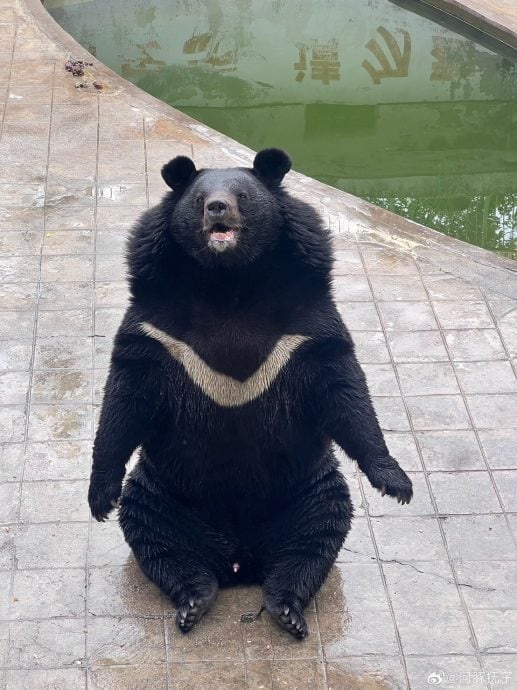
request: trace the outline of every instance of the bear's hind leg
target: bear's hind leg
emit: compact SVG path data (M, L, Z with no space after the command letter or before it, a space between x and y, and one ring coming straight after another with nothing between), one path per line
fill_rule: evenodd
M322 585L332 566L350 528L353 510L347 485L338 470L330 470L301 492L278 518L272 522L267 533L265 575L263 586L266 608L280 626L299 639L305 638L308 632L303 610Z
M182 632L189 632L210 607L217 595L219 580L224 578L225 567L229 570L231 546L193 511L169 496L165 499L142 479L136 471L126 482L121 499L119 519L124 535L143 571L177 606L177 625Z

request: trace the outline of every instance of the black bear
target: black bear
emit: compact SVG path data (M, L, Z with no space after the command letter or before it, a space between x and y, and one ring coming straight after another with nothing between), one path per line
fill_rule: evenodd
M238 583L261 583L266 608L280 626L300 639L308 633L302 610L324 582L349 530L353 511L349 491L332 450L333 440L358 464L373 486L407 504L412 496L412 483L387 450L350 337L331 297L332 240L313 207L290 196L280 185L292 162L282 150L266 149L257 154L252 168L196 169L191 159L177 156L162 168L162 177L172 189L158 206L144 213L133 231L128 248L131 301L116 337L94 449L89 502L94 517L101 521L118 505L121 528L144 573L176 603L178 628L187 633L208 609L220 587ZM127 460L140 445L139 461L122 488Z

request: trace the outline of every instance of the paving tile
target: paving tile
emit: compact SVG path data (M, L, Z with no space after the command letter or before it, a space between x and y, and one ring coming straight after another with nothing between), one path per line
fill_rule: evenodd
M343 659L336 659L328 662L326 668L328 687L343 690L365 690L377 688L381 689L400 690L407 688L404 671L400 659L396 657L368 655L364 657L350 657Z
M385 432L384 437L388 448L391 455L398 461L405 471L420 471L423 469L414 437L412 433L404 432Z
M13 565L14 554L15 550L14 537L16 530L16 525L4 525L0 530L0 570L6 571L10 571ZM3 583L7 585L7 592L9 589L9 584Z
M95 324L95 333L96 337L102 336L107 337L115 335L122 321L125 314L125 310L119 307L115 308L109 307L110 308L98 307L96 311Z
M133 182L125 181L122 183L114 183L106 184L97 188L97 205L111 205L115 206L128 205L144 205L147 201L147 192L145 183L143 181Z
M92 412L91 405L80 404L74 405L53 404L47 404L31 405L28 424L28 440L33 441L74 440L83 440L91 438L92 432Z
M97 282L95 286L95 301L97 306L106 307L127 307L130 293L125 281L112 281L110 282Z
M378 490L371 487L366 479L362 481L368 505L368 513L372 516L393 515L397 516L416 515L434 515L435 513L423 473L407 472L413 483L414 496L408 505L401 505L393 498L389 496L382 496Z
M504 653L506 652L517 653L517 610L472 610L470 613L473 627L477 637L479 646L481 652L496 653Z
M121 255L125 252L127 244L129 228L123 227L122 228L114 227L104 230L98 221L98 229L96 237L96 252L98 256L103 254L116 255Z
M415 430L420 431L427 430L450 429L462 429L469 428L471 424L462 398L458 395L428 395L422 396L407 397L406 401Z
M23 688L61 689L72 690L85 690L86 686L86 672L78 669L41 669L37 670L7 670L5 674L5 690L19 690Z
M405 301L403 302L379 302L378 306L384 325L388 331L436 331L438 327L437 323L429 303L416 301L415 302Z
M449 301L481 301L483 297L481 292L478 286L472 283L457 278L450 274L424 275L422 279L428 291L431 300L436 301L440 301L444 300Z
M428 475L439 513L446 514L464 513L466 514L496 512L502 512L488 473L483 471L469 472L434 472Z
M515 467L515 457L517 457L517 429L492 429L489 431L480 430L479 435L480 441L486 454L487 460L491 468L495 468L502 469Z
M401 363L397 365L397 370L403 394L411 396L417 395L442 394L459 394L459 389L452 366L448 363L443 362L422 363Z
M61 369L65 370L90 369L93 363L92 344L92 340L89 336L77 337L68 337L59 335L59 337L37 337L35 347L34 370L52 370ZM86 312L80 314L82 320L87 322L88 316Z
M390 363L390 357L384 336L382 332L373 332L354 331L352 335L355 346L355 352L360 363Z
M361 253L368 271L371 274L410 276L418 276L418 269L413 258L399 251L394 251L388 248L375 246L366 247L362 245Z
M72 333L75 336L92 335L92 314L90 309L72 309L65 311L40 311L38 314L38 338L43 337L70 336Z
M426 469L430 471L441 470L464 470L485 469L485 465L474 431L448 430L430 431L417 432L416 437L421 450Z
M372 526L380 556L382 560L424 561L445 560L447 556L438 525L434 517L401 517L384 516L372 518Z
M10 254L17 255L39 255L42 247L43 239L43 234L39 231L30 231L22 232L17 231L13 232L5 232L0 235L0 253L4 255Z
M83 566L85 562L88 533L87 523L63 523L56 524L38 524L20 525L15 537L17 563L20 570L36 568L58 568L63 567L76 568ZM62 518L68 518L64 514Z
M449 329L493 328L494 324L488 308L484 302L466 301L435 301L433 305L442 328Z
M65 481L24 481L21 494L21 506L20 519L25 522L35 523L65 520L70 521L87 521L89 517L88 505L86 500L87 494L87 482L82 480Z
M0 446L0 482L8 482L17 481L21 479L23 471L24 453L25 445L22 443L7 443Z
M242 635L242 623L237 619L231 619L216 617L208 612L200 623L186 637L178 630L174 619L165 619L168 638L169 654L169 660L173 662L222 661L228 659L235 661L245 661L244 650Z
M29 387L29 371L11 371L9 372L0 372L0 404L25 404Z
M381 325L377 311L373 302L345 302L337 304L338 310L346 326L350 329L356 331L382 331Z
M92 445L90 440L80 441L65 441L27 443L24 452L25 463L24 476L24 481L51 480L64 480L85 479L89 478L91 458Z
M380 426L383 431L408 431L410 428L409 423L402 398L393 396L391 397L372 397L373 402Z
M247 661L268 660L291 660L318 659L322 657L318 629L318 623L315 610L305 610L305 616L309 630L309 634L302 644L288 633L280 629L267 613L263 612L258 619L250 623L239 622L239 613L235 615L233 619L227 619L223 625L239 625L242 638L244 654ZM221 620L213 613L214 625L221 625Z
M93 258L88 255L64 256L52 256L44 255L42 258L41 279L45 282L56 281L64 282L89 281L93 279Z
M126 664L158 664L166 662L166 653L162 619L95 617L88 620L88 655L90 667L112 666Z
M415 362L448 361L449 358L439 331L426 330L428 331L398 332L387 332L387 340L395 362Z
M488 687L484 681L480 663L475 656L454 654L449 656L408 656L406 660L408 675L411 688L426 688L433 685L437 685L448 690L470 690L473 686L484 690Z
M420 562L416 561L398 562L385 562L382 566L386 580L389 593L394 609L402 614L406 610L420 607L431 609L434 605L437 609L458 608L462 606L449 561L441 560Z
M132 556L124 566L113 566L102 568L91 567L89 571L89 613L95 616L137 616L158 617L162 615L164 605L173 607L152 583L145 576ZM95 524L92 531L96 528Z
M40 283L39 310L46 310L91 309L93 301L93 282L55 282Z
M334 565L316 598L317 612L327 614L344 612L350 609L358 611L362 609L367 610L388 610L387 599L377 562L367 563L338 563Z
M97 525L92 529L89 542L88 557L89 566L102 567L121 566L126 564L130 556L131 550L129 546L125 541L120 526L116 520L110 520Z
M32 386L32 403L57 402L81 402L86 403L91 402L92 394L92 371L80 371L67 370L63 371L35 371Z
M400 391L393 366L390 364L363 364L363 370L366 375L369 388L371 395L378 396L388 396L392 395L396 396L400 396Z
M350 655L355 656L372 655L398 655L398 648L393 620L389 611L379 610L359 611L353 616L347 611L339 613L318 613L321 640L326 660L339 659Z
M20 486L18 482L0 483L0 523L11 523L16 521L20 494Z
M24 406L14 405L16 406L8 406L0 407L0 443L11 442L18 442L24 440L26 421L25 410Z
M336 275L333 279L333 291L334 299L338 302L373 301L373 296L366 277L361 275L354 274L350 275Z
M7 370L28 371L30 365L32 354L32 345L29 341L25 342L21 341L12 340L10 341L4 341L0 349L0 370Z
M493 473L494 479L502 499L505 510L512 512L517 512L517 470L513 470L509 471L497 471Z
M146 203L139 205L124 206L109 208L111 207L99 206L97 209L97 217L98 238L102 232L108 233L116 231L128 233L130 229L143 212L147 210L147 205Z
M84 207L78 206L74 207L70 206L62 207L57 206L45 208L45 228L47 233L64 230L85 230L94 228L95 221L94 216L94 209L90 207Z
M419 275L370 275L373 292L376 299L383 301L389 301L393 300L402 301L423 301L428 298Z
M27 339L31 339L34 331L35 315L33 311L26 312L22 311L5 311L1 313L0 326L0 339L12 339L16 338Z
M506 359L506 355L504 351L503 345L495 329L467 329L463 330L451 330L444 333L447 345L451 354L451 358L455 361L471 361L494 360Z
M85 574L84 569L76 569L67 568L57 569L17 570L14 575L13 598L11 602L10 619L50 619L63 617L68 618L84 616L85 600Z
M53 620L13 621L9 624L10 638L8 665L15 669L55 668L83 665L85 661L85 651L86 637L84 619L57 619Z
M43 254L54 255L86 255L92 253L94 248L93 241L94 239L92 230L64 230L62 231L47 232L44 239Z
M467 516L450 516L442 522L450 554L452 559L472 561L496 559L501 560L513 560L516 556L516 550L510 532L502 515L469 515Z
M38 293L38 283L0 283L0 309L5 310L26 310L33 311L36 305ZM35 280L39 277L36 275Z
M501 333L509 352L512 357L517 357L517 310L514 309L499 320L498 325Z
M360 517L355 517L352 522L352 526L350 531L346 538L345 542L338 555L337 562L351 562L370 563L376 560L375 550L371 538L366 518Z
M333 274L337 276L340 275L347 275L349 276L355 274L360 275L364 275L364 270L359 251L356 249L335 249L334 254L335 260L333 266Z
M96 260L95 277L95 281L122 281L126 279L127 268L125 256L121 255L99 255Z
M120 689L129 690L167 690L168 686L167 679L167 666L164 664L156 664L143 664L124 666L99 667L88 672L88 688L98 690L116 690ZM187 668L187 673L190 674L191 670ZM189 687L184 685L183 688Z
M489 429L512 428L517 427L517 394L494 394L492 395L471 395L467 396L467 402L471 412L475 425L481 429Z
M9 616L9 600L11 581L11 572L8 570L0 570L0 619L7 619Z
M517 564L512 561L490 560L482 561L463 561L454 562L454 567L464 600L469 609L517 609Z
M485 674L485 678L488 683L490 690L496 689L506 685L510 687L517 677L517 654L497 654L491 653L486 655L481 655L481 664Z
M471 654L475 652L471 637L467 619L464 612L459 606L455 608L451 607L441 608L436 606L424 607L420 605L412 608L396 609L395 614L401 639L403 651L406 655L413 654L431 654L435 655L450 654Z
M517 379L509 361L489 361L487 362L460 362L456 364L455 369L460 383L464 392L468 394L509 393L517 393Z

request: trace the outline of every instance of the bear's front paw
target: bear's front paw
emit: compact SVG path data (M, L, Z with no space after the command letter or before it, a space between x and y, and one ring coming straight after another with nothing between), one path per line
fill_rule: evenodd
M270 597L266 597L265 606L268 611L280 627L298 639L304 639L308 634L308 627L302 612L299 607L292 602L283 601L279 603Z
M373 460L368 468L367 475L372 486L380 491L383 496L387 494L396 498L399 503L404 504L408 504L411 500L413 493L412 483L410 479L395 460L390 455L385 458Z
M107 475L103 476L92 474L88 494L88 501L91 512L97 521L103 522L111 511L119 506L119 499L122 487L122 480Z

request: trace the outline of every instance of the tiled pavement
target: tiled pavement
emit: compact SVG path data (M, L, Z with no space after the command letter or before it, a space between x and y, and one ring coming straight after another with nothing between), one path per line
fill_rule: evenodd
M122 253L127 229L138 214L166 191L159 177L160 164L176 153L192 154L199 165L224 165L250 158L247 150L136 93L99 68L105 87L101 92L79 91L62 67L67 53L42 34L20 0L0 0L0 310L0 432L3 443L0 465L0 688L260 688L317 689L426 688L442 674L441 688L517 687L517 379L517 304L511 297L517 283L514 273L491 256L438 238L431 247L398 232L392 215L379 213L374 226L360 203L309 180L291 175L293 189L319 206L336 234L336 298L355 339L390 447L413 477L416 498L404 508L374 492L346 458L342 463L353 493L357 517L339 561L308 614L312 634L303 644L289 639L263 615L256 623L241 623L240 615L260 608L260 591L247 588L224 591L199 628L185 638L174 630L172 606L141 575L113 520L103 525L90 522L86 502L91 443L113 335L127 300Z

